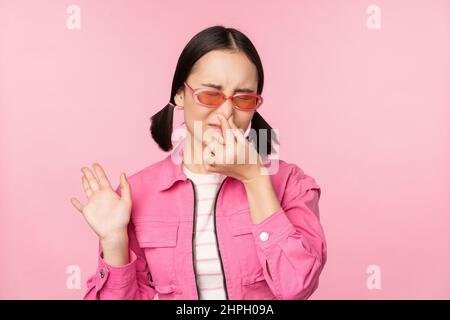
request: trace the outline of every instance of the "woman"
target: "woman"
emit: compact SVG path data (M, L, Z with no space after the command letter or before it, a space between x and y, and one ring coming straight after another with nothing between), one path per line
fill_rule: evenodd
M114 190L102 167L97 163L93 164L94 172L83 166L82 186L89 201L85 204L72 197L71 202L83 215L87 222L99 237L99 254L97 271L89 278L86 299L307 299L318 286L320 274L326 261L326 242L319 218L320 188L312 177L305 174L298 166L280 160L275 164L267 159L277 138L267 123L256 110L262 105L263 70L259 55L250 40L236 29L214 26L204 30L193 37L182 52L175 71L169 103L152 117L151 132L153 138L163 151L173 150L172 140L175 134L172 129L174 107L180 108L184 113L185 136L178 148L164 159L145 168L128 178L122 173L120 185Z

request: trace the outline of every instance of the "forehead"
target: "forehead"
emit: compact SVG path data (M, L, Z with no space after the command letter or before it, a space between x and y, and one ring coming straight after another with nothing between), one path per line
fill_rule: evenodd
M256 90L257 84L257 71L255 66L242 51L217 50L213 50L204 55L195 63L190 75L189 78L198 83L203 82L207 82L221 85L225 88L243 86L251 87Z

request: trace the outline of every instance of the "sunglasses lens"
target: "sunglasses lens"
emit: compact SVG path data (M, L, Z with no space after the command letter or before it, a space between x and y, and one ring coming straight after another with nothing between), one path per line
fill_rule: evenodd
M251 95L239 95L241 96L236 96L234 100L236 105L241 109L246 110L251 110L257 108L257 107L260 103L260 99L258 97Z
M223 101L223 97L219 92L211 91L203 91L197 95L199 101L204 104L212 106L216 106L221 104Z

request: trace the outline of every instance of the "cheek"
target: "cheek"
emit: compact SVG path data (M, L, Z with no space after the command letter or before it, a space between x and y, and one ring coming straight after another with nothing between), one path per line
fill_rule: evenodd
M250 125L254 112L248 112L240 111L239 113L235 113L234 116L234 121L236 125L240 128L245 131Z
M186 123L192 123L192 127L194 122L195 121L204 121L208 118L209 110L205 108L202 108L194 104L187 106L186 108L185 106L184 113L184 118Z
M184 121L186 126L190 133L194 136L194 129L195 128L202 128L202 131L204 131L204 128L208 122L208 118L210 117L210 113L214 111L195 105L191 106L185 107L184 112ZM195 136L198 139L202 137L198 135L195 135Z

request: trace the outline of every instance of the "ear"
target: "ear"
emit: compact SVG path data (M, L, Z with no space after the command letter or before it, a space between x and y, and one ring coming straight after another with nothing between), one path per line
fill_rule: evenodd
M178 107L183 108L184 106L184 87L178 91L174 98L175 103Z

